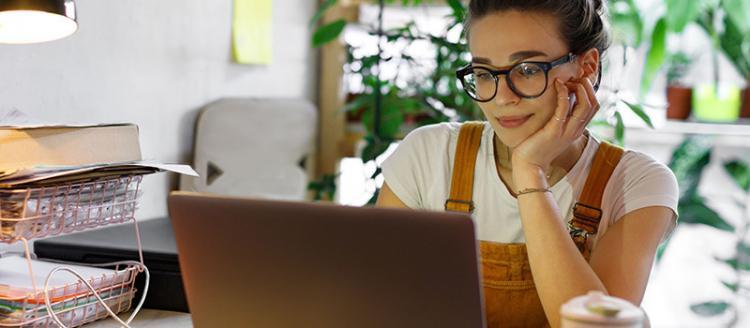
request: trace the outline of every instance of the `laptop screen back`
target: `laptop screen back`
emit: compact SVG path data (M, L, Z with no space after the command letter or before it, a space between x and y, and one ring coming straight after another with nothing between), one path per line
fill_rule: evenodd
M169 209L178 249L179 262L195 327L481 327L483 323L481 294L473 222L464 214L371 208L359 208L317 204L231 198L176 192L169 196Z

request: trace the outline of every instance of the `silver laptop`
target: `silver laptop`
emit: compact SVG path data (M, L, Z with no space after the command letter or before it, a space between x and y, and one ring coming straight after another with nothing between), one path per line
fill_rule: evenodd
M473 223L466 214L370 208L362 208L306 203L230 198L174 191L169 197L169 210L177 244L179 261L194 327L483 327L483 317L476 244Z

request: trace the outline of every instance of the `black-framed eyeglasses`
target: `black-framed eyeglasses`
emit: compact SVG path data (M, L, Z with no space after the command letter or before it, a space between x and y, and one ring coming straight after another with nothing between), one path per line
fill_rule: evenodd
M456 71L456 75L467 94L473 99L479 102L487 102L491 100L496 96L498 87L499 75L505 75L505 80L507 84L514 93L520 97L528 99L539 97L545 92L548 86L548 73L553 68L574 61L577 55L569 53L562 57L550 62L528 61L515 64L510 69L500 70L493 70L486 67L470 65Z

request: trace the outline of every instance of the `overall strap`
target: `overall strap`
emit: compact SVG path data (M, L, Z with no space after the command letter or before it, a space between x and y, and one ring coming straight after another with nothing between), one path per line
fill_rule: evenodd
M462 212L470 213L474 211L473 198L474 173L477 155L481 141L482 134L485 125L484 122L465 122L461 126L457 143L453 168L452 175L450 196L446 201L444 206L446 211Z
M618 164L624 152L622 148L606 142L601 142L598 150L593 161L592 166L580 197L573 208L573 218L569 224L570 233L576 245L586 259L590 259L591 251L587 244L588 236L597 234L602 214L601 206L604 190L615 168Z

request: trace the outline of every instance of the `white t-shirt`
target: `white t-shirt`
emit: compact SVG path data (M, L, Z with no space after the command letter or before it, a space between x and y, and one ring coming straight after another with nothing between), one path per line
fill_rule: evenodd
M422 127L412 131L382 165L385 181L396 196L410 208L443 211L445 202L449 196L452 170L460 127L460 123L443 123ZM620 218L631 211L650 206L662 206L672 209L677 218L678 187L675 177L669 168L643 153L628 150L624 154L619 164L614 171L604 191L602 205L603 216L594 243ZM486 122L477 158L473 194L475 209L473 216L479 240L507 243L520 243L525 242L517 201L509 192L497 173L493 145L494 130ZM572 217L572 207L582 191L595 154L600 142L591 136L581 157L567 175L550 188L564 219L569 221Z

